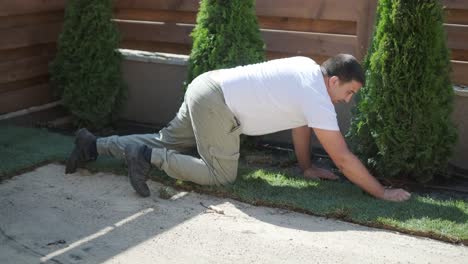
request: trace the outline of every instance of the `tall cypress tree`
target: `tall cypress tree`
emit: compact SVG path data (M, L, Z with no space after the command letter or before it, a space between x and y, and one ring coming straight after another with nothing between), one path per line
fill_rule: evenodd
M65 107L77 118L78 125L99 128L109 124L116 116L123 102L126 89L121 74L121 56L118 50L120 39L118 31L112 20L112 0L74 0L67 2L63 29L58 42L58 52L50 67L52 85L56 93L61 96Z
M255 11L254 0L202 0L197 17L197 25L192 33L193 45L189 60L188 78L187 83L189 83L200 74L212 70L237 66L260 62L265 60L264 49L264 44L261 38L259 28Z
M413 178L421 182L428 182L435 175L443 174L456 140L456 131L450 119L453 106L453 91L450 80L450 63L443 23L443 10L439 0L380 0L378 8L378 16L376 30L366 62L366 86L362 88L358 99L357 114L353 120L348 136L354 150L367 165L377 174L384 177L404 176Z

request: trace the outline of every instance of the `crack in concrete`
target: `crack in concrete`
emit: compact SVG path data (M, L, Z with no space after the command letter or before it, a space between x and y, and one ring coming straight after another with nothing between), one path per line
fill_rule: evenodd
M0 227L0 235L1 235L7 240L6 243L13 243L16 248L19 247L23 250L27 251L32 254L38 257L43 257L47 256L43 254L20 242L18 241L13 237L9 235ZM51 261L58 264L64 264L64 263L54 259L48 259Z

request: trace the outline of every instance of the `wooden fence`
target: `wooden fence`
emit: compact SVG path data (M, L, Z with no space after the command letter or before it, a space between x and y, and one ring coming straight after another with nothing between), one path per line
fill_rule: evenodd
M377 0L287 0L256 0L256 11L269 58L275 58L296 55L309 56L319 62L337 53L350 53L361 59L367 49L374 18ZM48 83L48 65L56 51L56 44L63 20L65 0L0 0L0 114L25 108L31 106L46 103L53 100ZM120 29L122 37L121 48L184 54L189 54L191 45L190 33L193 29L199 4L197 0L114 0L114 20ZM453 83L468 85L468 1L444 0L447 12L447 24L448 44L452 51Z
M367 46L369 35L369 25L375 11L375 1L361 0L333 0L321 1L299 0L256 0L256 11L263 38L266 44L268 58L284 57L294 55L305 55L321 61L328 57L337 53L350 53L361 57ZM141 0L137 1L127 0L117 0L115 7L115 17L123 38L122 46L126 48L153 51L159 51L184 54L189 54L191 45L191 39L189 35L195 24L198 2L190 0L166 1Z
M64 5L63 1L55 0L46 1L18 0L13 1L5 0L0 0L0 114L14 111L28 107L48 103L54 99L49 86L48 64L52 59L56 51L56 42L62 26Z
M468 86L468 0L445 0L444 2L446 14L446 21L445 27L447 35L447 46L451 49L452 69L452 82Z

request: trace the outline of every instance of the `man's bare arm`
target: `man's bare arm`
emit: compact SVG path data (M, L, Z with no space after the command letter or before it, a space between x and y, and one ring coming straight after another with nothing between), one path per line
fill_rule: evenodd
M294 148L298 162L300 168L305 171L307 169L311 166L310 155L310 144L311 132L310 128L306 126L296 128L292 129L292 136Z
M322 179L335 180L339 178L330 171L313 166L311 162L310 151L311 128L307 126L304 126L292 129L292 136L295 152L299 165L303 172L305 178L314 179Z
M314 128L314 132L324 148L336 165L350 181L354 183L375 197L382 199L394 201L403 201L409 199L410 195L409 193L401 189L385 189L368 171L356 156L350 152L343 137L339 131L333 131Z

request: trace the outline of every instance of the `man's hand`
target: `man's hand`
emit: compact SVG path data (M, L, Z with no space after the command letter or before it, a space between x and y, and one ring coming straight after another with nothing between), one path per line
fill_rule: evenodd
M338 178L335 174L327 170L315 167L310 167L304 171L304 177L308 179L315 179L313 180L320 179L333 180L337 180Z
M410 194L402 189L385 189L369 172L357 157L350 152L342 135L339 131L333 131L314 128L315 133L324 148L336 165L349 180L370 194L380 199L391 201L404 201L410 199Z
M381 197L381 199L389 201L400 202L408 200L411 196L412 195L408 192L402 189L385 189L383 197Z

